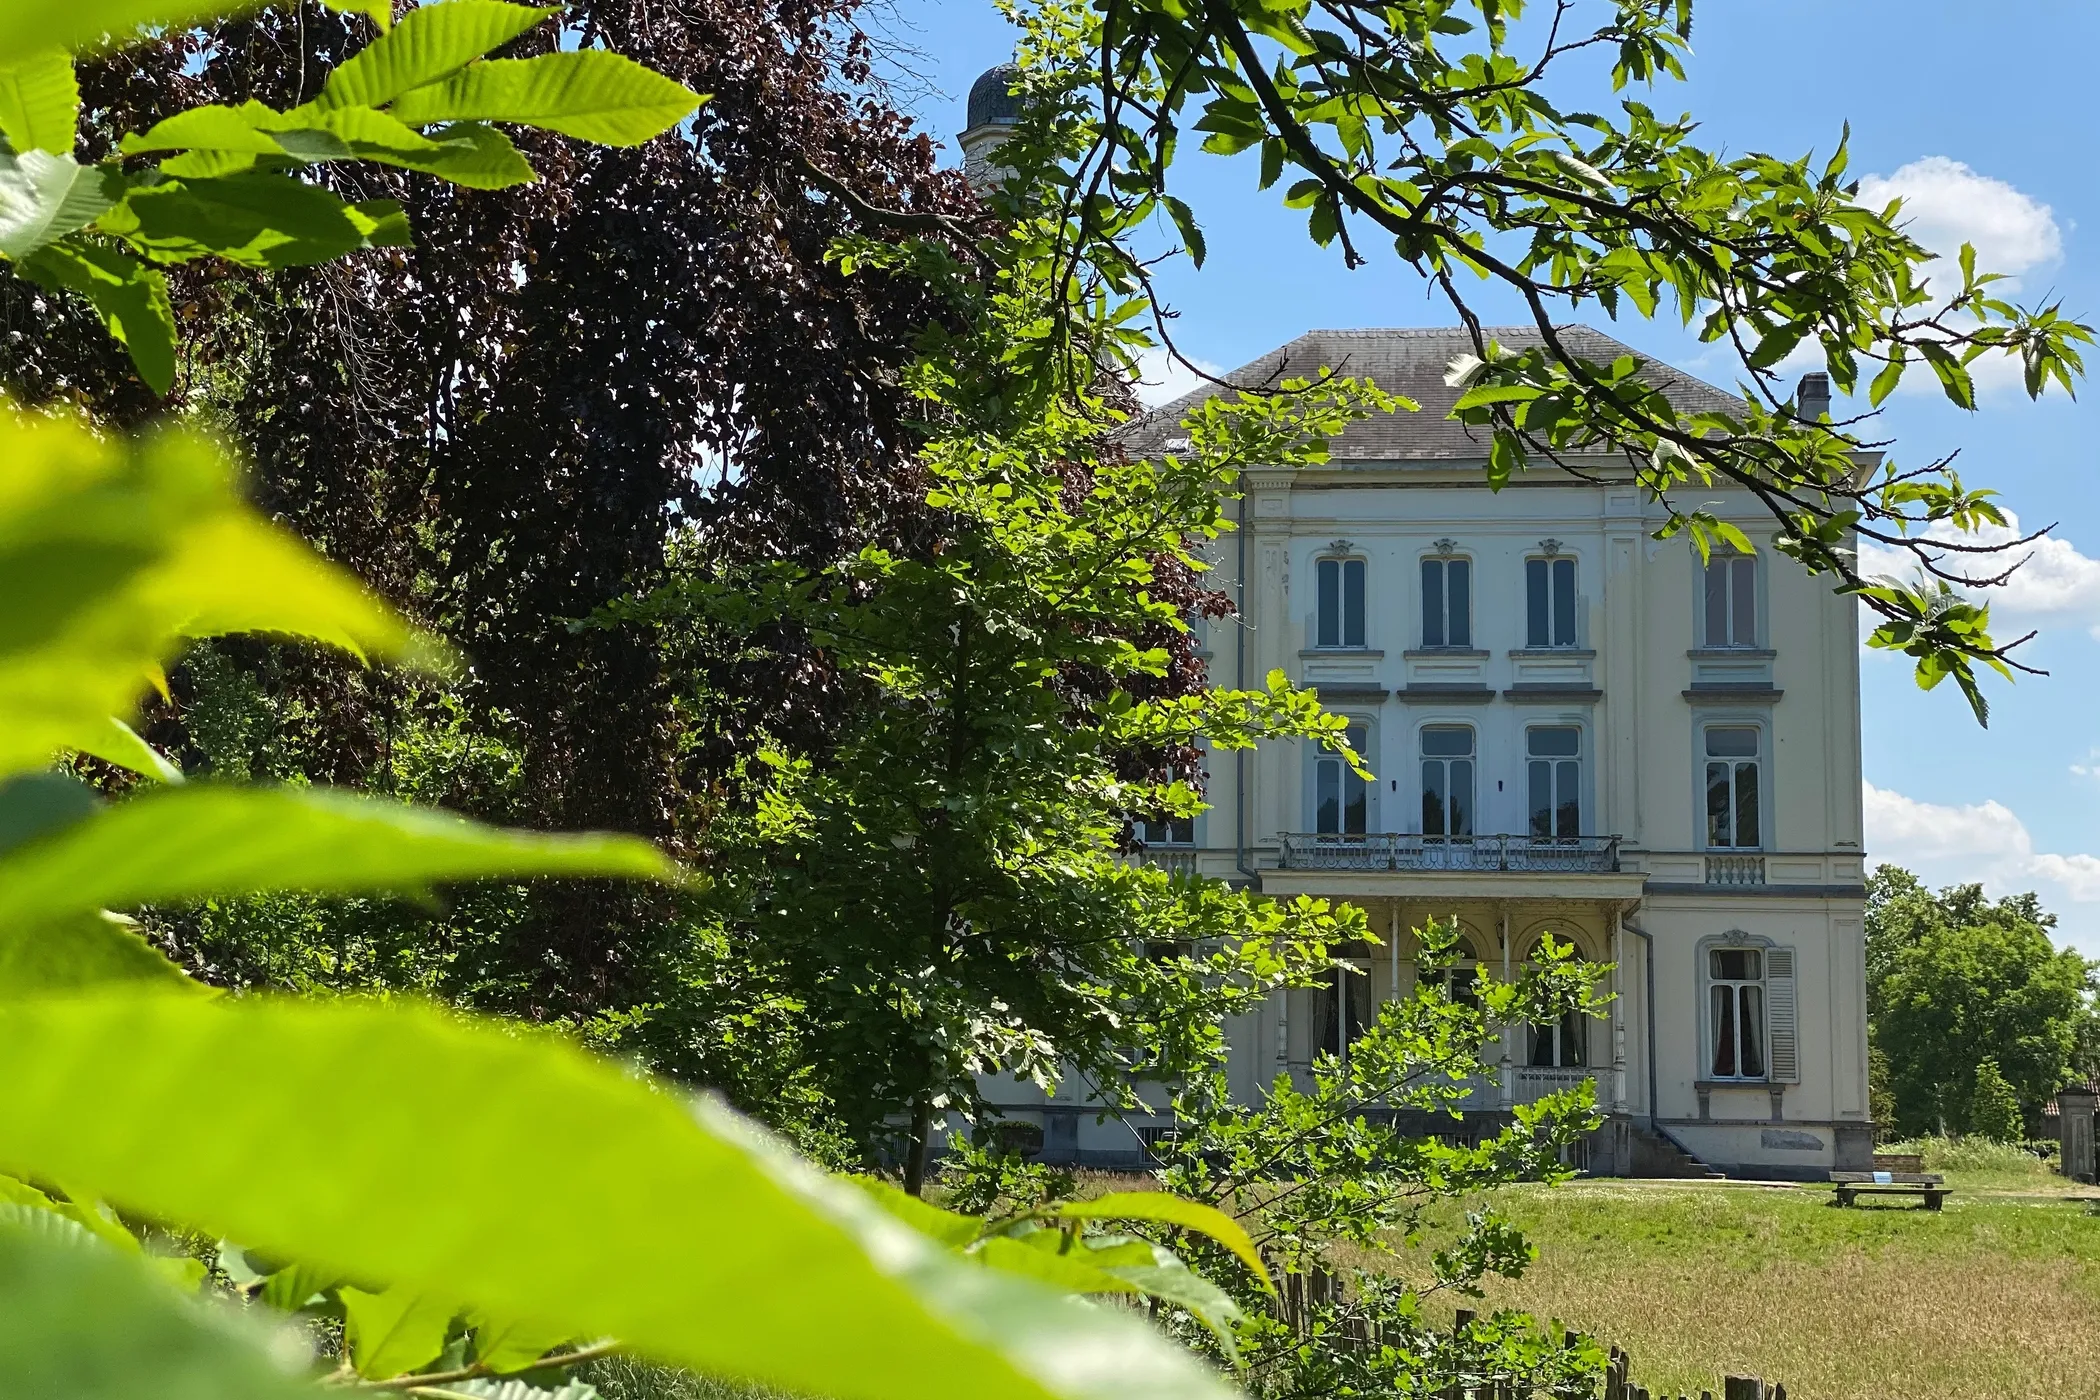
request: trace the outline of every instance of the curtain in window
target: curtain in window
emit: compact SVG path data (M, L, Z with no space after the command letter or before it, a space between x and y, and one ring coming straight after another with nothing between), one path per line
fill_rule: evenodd
M1766 1077L1766 1030L1762 954L1756 949L1717 949L1709 951L1709 1020L1712 1042L1711 1077L1717 1079L1761 1079Z

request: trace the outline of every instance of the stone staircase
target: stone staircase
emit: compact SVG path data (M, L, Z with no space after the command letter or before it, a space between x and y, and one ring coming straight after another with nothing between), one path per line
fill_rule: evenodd
M1669 1138L1638 1123L1630 1124L1631 1168L1627 1175L1643 1178L1724 1180L1724 1174L1689 1153Z

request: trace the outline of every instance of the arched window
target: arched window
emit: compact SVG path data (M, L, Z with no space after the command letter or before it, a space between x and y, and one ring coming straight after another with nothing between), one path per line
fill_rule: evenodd
M1476 746L1474 729L1464 725L1427 725L1420 731L1421 765L1422 836L1429 837L1471 837L1474 833L1474 789Z
M1459 959L1448 967L1424 976L1424 981L1439 988L1451 1002L1478 1010L1479 1004L1477 981L1478 971L1482 964L1469 940L1462 938L1457 947Z
M1327 971L1312 992L1313 1059L1325 1052L1346 1060L1348 1048L1376 1018L1370 971L1370 948L1363 943L1353 943L1336 950L1339 967Z
M1579 1011L1570 1010L1553 1022L1529 1025L1527 1063L1531 1067L1582 1067L1588 1064L1589 1017ZM1541 960L1535 943L1527 960L1535 963ZM1578 960L1582 957L1579 947L1574 955Z

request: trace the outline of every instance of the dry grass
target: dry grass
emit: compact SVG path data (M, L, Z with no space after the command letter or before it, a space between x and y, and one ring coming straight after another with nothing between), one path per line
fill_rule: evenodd
M1833 1208L1827 1189L1600 1181L1504 1190L1495 1199L1539 1247L1540 1259L1522 1279L1493 1287L1485 1307L1519 1307L1614 1342L1632 1353L1636 1380L1659 1391L1719 1391L1721 1374L1754 1374L1785 1383L1792 1400L2010 1400L2014 1397L2100 1394L2100 1219L2040 1171L1992 1170L1990 1185L2025 1188L2024 1197L2000 1196L1952 1171L1957 1193L1939 1214L1896 1207Z

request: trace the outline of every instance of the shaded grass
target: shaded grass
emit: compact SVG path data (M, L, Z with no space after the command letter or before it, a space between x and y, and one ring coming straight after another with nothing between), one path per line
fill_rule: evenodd
M1793 1400L1996 1400L2013 1396L2100 1393L2100 1217L2063 1198L2063 1179L1995 1163L1977 1169L1978 1177L2053 1188L2055 1199L1997 1199L1958 1187L1942 1213L1876 1205L1836 1210L1829 1189L1590 1181L1553 1188L1511 1187L1488 1198L1526 1232L1541 1256L1520 1280L1495 1282L1481 1308L1516 1307L1591 1333L1632 1353L1635 1380L1659 1391L1719 1391L1723 1374L1747 1374L1785 1383Z

